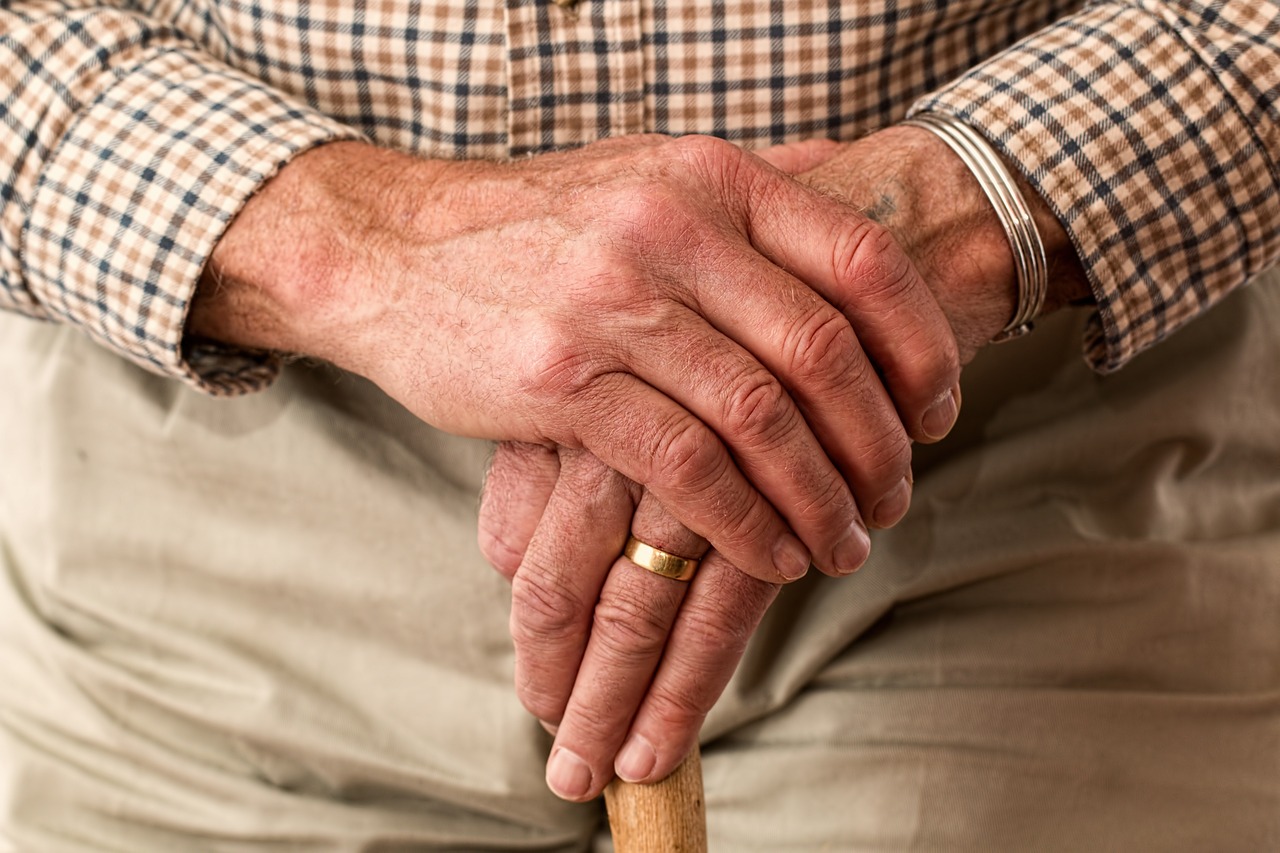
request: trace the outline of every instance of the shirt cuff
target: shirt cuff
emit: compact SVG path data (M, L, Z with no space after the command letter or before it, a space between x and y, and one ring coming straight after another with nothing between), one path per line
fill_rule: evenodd
M1280 208L1276 164L1266 145L1266 127L1275 125L1262 104L1250 103L1249 66L1275 54L1257 43L1257 28L1229 28L1224 21L1207 18L1195 26L1137 5L1097 5L1034 35L912 106L911 112L946 111L979 130L1046 200L1072 239L1092 286L1098 309L1085 331L1085 357L1100 373L1113 371L1196 316L1273 262L1280 253Z
M184 381L209 394L228 395L255 390L268 384L279 371L274 355L208 345L184 347L183 334L188 308L209 254L248 197L294 156L326 141L360 138L360 134L205 56L163 46L138 57L76 115L45 160L23 231L22 261L28 286L47 314L82 327L90 335L143 367Z

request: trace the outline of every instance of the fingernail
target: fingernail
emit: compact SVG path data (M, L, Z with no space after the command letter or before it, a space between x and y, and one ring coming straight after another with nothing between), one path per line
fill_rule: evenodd
M905 476L877 505L873 513L873 518L876 525L882 527L889 527L898 522L906 513L910 505L911 491L911 484Z
M773 551L773 558L775 567L781 576L787 580L792 581L804 576L808 570L811 559L811 555L801 542L791 534L787 533L782 535L776 542Z
M958 416L960 395L959 387L955 386L937 399L926 412L922 419L921 426L926 436L932 440L936 441L945 437L952 429Z
M859 520L855 520L844 537L835 547L833 554L836 571L841 574L850 574L856 571L865 563L870 551L870 540L867 532Z
M540 726L547 732L554 737L558 731L558 725L546 721L540 720L538 721Z
M591 787L593 775L589 766L576 754L564 748L553 749L548 765L546 777L547 784L556 795L567 800L577 801L584 799Z
M626 782L640 782L646 780L652 773L657 759L656 752L648 740L641 735L633 734L626 742L615 760L615 774Z

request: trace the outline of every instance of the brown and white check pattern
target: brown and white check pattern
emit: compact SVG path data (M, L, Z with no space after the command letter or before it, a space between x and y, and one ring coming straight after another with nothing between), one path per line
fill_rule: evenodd
M743 0L672 4L665 0L583 0L569 12L545 0L193 0L8 0L0 15L0 308L72 323L141 364L221 394L259 387L275 369L269 357L183 348L183 318L204 260L244 200L292 155L327 140L357 136L424 155L453 158L517 156L631 132L711 133L751 147L816 136L850 138L899 119L912 107L951 111L984 133L1054 206L1081 253L1100 305L1085 351L1097 369L1112 370L1195 316L1280 257L1280 122L1280 0L1136 0L1082 4L1077 0L832 0L813 3Z

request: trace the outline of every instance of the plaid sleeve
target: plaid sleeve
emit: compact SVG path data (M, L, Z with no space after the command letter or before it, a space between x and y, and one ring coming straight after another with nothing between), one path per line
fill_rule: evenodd
M40 318L71 323L146 368L187 381L209 393L228 394L257 388L272 379L277 366L269 356L218 348L184 349L182 337L187 309L208 254L244 201L291 156L327 140L355 136L354 132L299 105L200 52L175 28L121 9L40 0L0 6L0 288L0 307Z
M1086 356L1097 371L1110 372L1186 323L1280 258L1280 123L1280 4L1274 0L1136 0L1096 3L989 60L912 108L950 112L985 134L1047 200L1074 241L1097 298L1098 310L1086 334Z

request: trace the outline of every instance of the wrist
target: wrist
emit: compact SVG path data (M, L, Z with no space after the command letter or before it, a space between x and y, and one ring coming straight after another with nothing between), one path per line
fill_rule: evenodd
M320 358L359 372L362 341L386 306L377 285L389 279L378 267L386 267L404 232L419 227L424 198L404 191L407 185L422 186L417 173L427 176L436 164L363 143L339 142L317 147L296 157L247 201L210 254L187 317L187 335L233 346Z
M952 326L965 361L1004 329L1018 306L1018 286L1012 249L1002 223L974 175L950 147L927 129L896 125L858 141L814 172L816 183L840 196L893 231L929 285ZM1045 202L1019 176L1016 180L1042 236L1048 260L1049 284L1041 316L1091 294L1071 241Z

